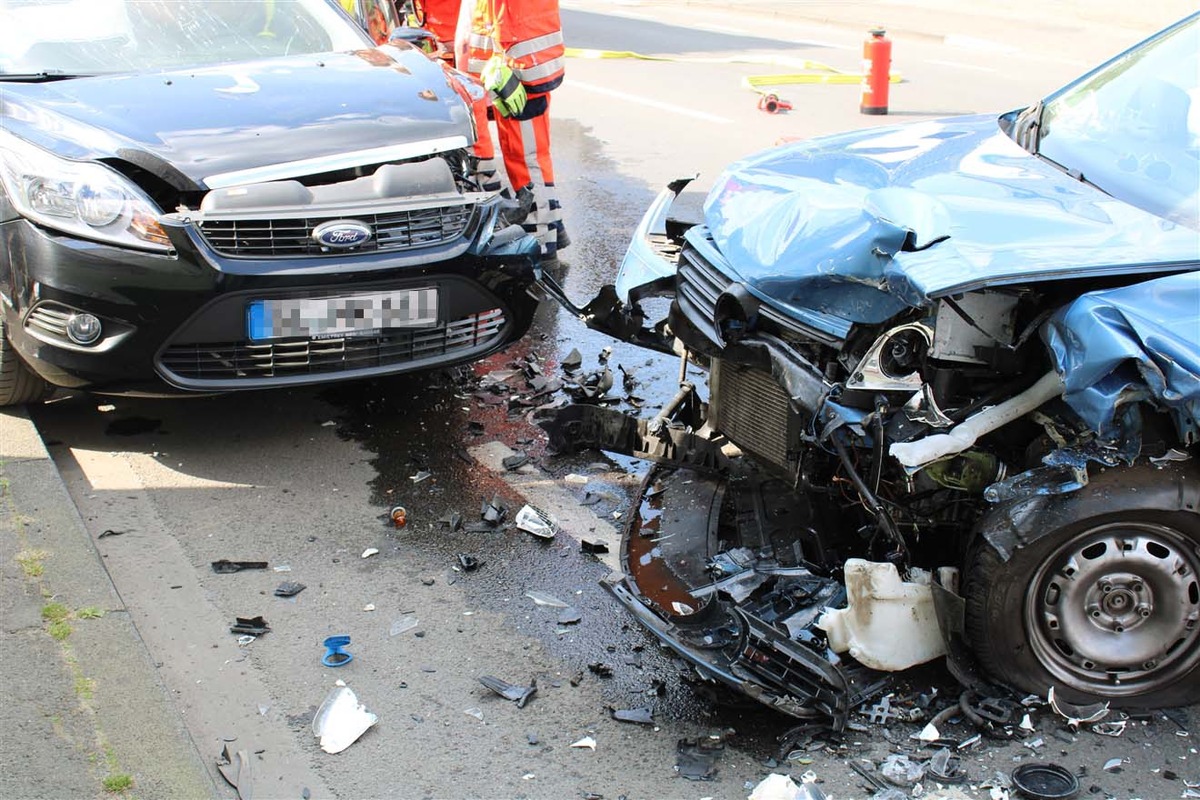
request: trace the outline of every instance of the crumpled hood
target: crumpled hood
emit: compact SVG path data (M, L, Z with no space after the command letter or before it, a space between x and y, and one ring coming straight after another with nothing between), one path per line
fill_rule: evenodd
M473 140L469 108L450 86L442 67L417 50L406 47L385 47L360 51L268 59L168 72L109 75L36 84L4 83L0 92L0 117L4 127L23 138L68 158L120 158L150 170L180 189L205 188L208 176L356 151L455 136Z
M1200 235L1114 199L1028 154L1000 130L994 116L974 116L854 132L771 149L729 166L704 204L707 227L731 274L759 296L784 307L816 310L856 322L878 324L909 306L920 307L935 297L984 286L1093 275L1159 271L1200 260Z

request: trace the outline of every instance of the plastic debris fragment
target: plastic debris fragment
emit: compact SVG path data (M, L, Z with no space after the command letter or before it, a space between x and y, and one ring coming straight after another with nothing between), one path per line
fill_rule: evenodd
M415 616L404 616L394 621L389 630L389 636L396 636L418 627L419 622Z
M378 721L378 716L369 711L358 700L354 692L348 686L342 685L333 687L314 716L312 727L314 735L319 738L321 748L326 752L332 754L345 750Z
M263 570L268 568L268 562L262 561L233 561L222 559L211 563L212 572L220 574L228 574L246 570Z
M378 548L367 548L362 552L361 558L365 559L373 556L378 554L379 552Z
M274 596L287 598L296 596L306 588L306 584L291 581L287 581L280 584L274 591Z
M588 483L590 479L586 476L575 473L570 473L563 478L564 482L577 485L584 485Z
M1077 729L1081 724L1097 722L1109 714L1109 703L1105 702L1082 706L1071 704L1064 701L1057 697L1055 687L1051 686L1048 691L1047 698L1049 704L1056 714L1064 718L1072 729Z
M502 466L507 470L511 471L516 470L526 465L530 461L530 457L524 452L518 451L513 454L502 459Z
M347 635L336 635L327 638L323 641L323 645L326 649L326 653L322 658L322 663L328 667L340 667L354 659L352 654L343 649L350 644L351 638Z
M567 625L576 624L581 621L582 615L580 611L574 607L567 607L560 612L557 622L561 625Z
M562 609L565 609L569 607L567 603L545 592L536 590L527 592L525 596L533 600L536 605Z
M637 724L650 725L654 724L652 708L648 706L632 709L614 709L610 708L610 713L615 720Z
M568 355L564 357L560 363L561 368L565 371L573 371L579 369L582 364L582 356L578 349L573 348Z
M675 768L680 776L693 781L712 781L718 772L717 763L724 750L724 742L719 737L715 739L682 739L677 742L677 754Z
M1111 722L1102 722L1096 723L1091 726L1091 730L1097 734L1110 737L1119 737L1123 735L1127 726L1127 720L1119 720Z
M570 747L574 748L596 750L597 743L593 736L587 736L571 744Z
M777 773L772 773L757 784L749 795L747 800L825 800L826 796L823 791L810 782L796 784L790 776Z
M482 710L476 707L472 707L470 708L464 709L464 713L475 718L480 721L483 721L484 717Z
M250 800L253 796L252 771L252 760L247 750L238 750L231 756L226 743L216 762L218 771L230 786L236 789L240 800Z
M524 505L517 514L515 520L517 528L540 538L547 539L553 538L557 532L557 526L549 516L529 505Z
M1120 772L1124 763L1123 759L1119 757L1115 757L1107 760L1103 766L1104 771L1113 773Z
M584 538L580 540L581 551L593 554L604 554L609 552L609 548L607 544L601 540Z
M498 495L494 495L490 501L485 500L482 502L480 515L484 522L492 526L498 525L506 519L507 515L507 509L502 503Z
M1020 793L1022 797L1027 797L1033 800L1051 800L1074 797L1079 791L1078 779L1072 772L1056 764L1042 763L1032 763L1019 765L1012 773L1012 784Z
M484 563L471 555L464 553L458 553L457 558L459 566L462 570L468 572L476 570Z
M234 625L229 628L232 633L245 634L255 636L263 635L271 630L268 624L262 616L257 616L250 618L236 617Z
M588 665L588 669L599 677L606 678L611 678L613 675L613 671L612 667L602 662L593 662Z
M408 478L414 483L419 483L433 476L431 472L425 470L421 470Z
M880 765L879 769L880 773L888 782L900 787L911 787L923 778L925 771L925 764L915 761L902 754L893 754L886 757Z
M480 683L497 694L507 699L515 702L518 708L523 708L527 703L537 692L536 678L532 678L530 686L520 686L509 683L495 676L486 675L480 677Z

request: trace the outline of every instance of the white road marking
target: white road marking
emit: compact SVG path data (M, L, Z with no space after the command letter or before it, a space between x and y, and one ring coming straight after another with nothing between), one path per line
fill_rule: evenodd
M927 59L924 63L943 66L989 73L999 73L998 69L952 61L932 59Z
M590 84L571 79L567 85L595 93L620 99L625 102L637 104L710 122L721 124L731 124L734 120L701 111L631 94L625 91Z

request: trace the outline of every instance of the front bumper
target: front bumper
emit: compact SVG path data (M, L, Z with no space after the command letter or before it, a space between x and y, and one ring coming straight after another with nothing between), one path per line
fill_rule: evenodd
M537 253L521 239L494 235L495 204L483 203L462 235L453 242L398 252L327 257L239 258L220 255L186 219L168 227L175 249L171 254L140 252L82 240L48 231L19 218L0 225L0 296L7 335L28 365L54 385L111 393L150 394L223 391L306 384L398 373L475 360L520 338L528 328L537 304L528 292ZM252 341L248 335L246 313L249 300L326 297L433 287L439 292L439 318L433 327L394 328L353 335ZM101 319L105 336L92 346L75 345L66 335L65 319L81 311Z

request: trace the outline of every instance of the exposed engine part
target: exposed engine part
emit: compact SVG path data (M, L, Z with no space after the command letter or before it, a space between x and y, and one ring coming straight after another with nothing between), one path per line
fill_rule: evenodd
M937 305L931 354L934 359L987 365L991 360L982 356L981 352L1012 344L1015 331L1014 320L1018 299L1016 295L998 292L974 292L955 298L943 298Z
M920 389L924 381L919 369L933 341L934 332L926 325L920 323L903 325L888 331L878 338L851 373L846 383L846 389L872 391L911 391Z

